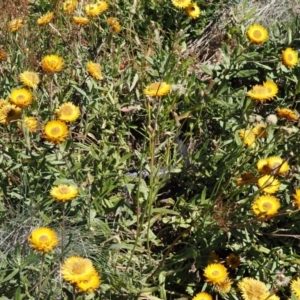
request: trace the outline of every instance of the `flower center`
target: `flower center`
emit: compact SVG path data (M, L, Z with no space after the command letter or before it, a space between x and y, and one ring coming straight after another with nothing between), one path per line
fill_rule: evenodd
M81 274L85 273L85 263L83 262L75 262L72 267L72 273L77 274Z
M68 187L60 187L59 190L60 193L63 194L68 194L69 190Z
M254 30L253 35L256 39L260 39L262 36L262 32L259 30Z
M61 113L64 115L72 115L72 108L70 106L66 106L62 108Z
M49 240L49 237L46 235L42 235L39 237L39 241L41 242L45 242Z
M266 94L270 91L269 90L262 86L258 85L257 85L253 87L253 92L259 94Z
M287 56L287 60L292 61L293 61L293 56L290 52Z
M264 211L268 211L268 210L272 209L272 203L268 202L264 202L262 205L262 207Z
M16 97L17 102L18 101L24 101L25 99L25 95L21 95L23 94L19 95Z
M52 130L50 131L52 135L59 135L61 131L60 129L61 128L57 126L50 129Z
M216 277L219 276L219 271L218 270L214 270L212 273L212 276Z

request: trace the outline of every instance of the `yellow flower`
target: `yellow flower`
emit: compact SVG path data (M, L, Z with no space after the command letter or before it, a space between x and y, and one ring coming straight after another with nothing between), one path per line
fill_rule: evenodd
M276 193L279 190L280 186L280 182L272 176L270 175L265 175L258 179L258 185L265 193L272 194Z
M192 0L172 0L173 5L178 8L184 8L188 7L191 3Z
M265 296L267 292L267 290L266 285L262 282L258 280L251 278L243 278L238 284L238 288L241 292L244 300L265 300Z
M219 284L225 281L226 280L228 275L227 270L221 263L214 263L207 266L204 271L204 276L206 277L206 281L212 284Z
M97 289L98 289L101 283L99 274L95 271L91 276L90 278L84 281L81 281L76 284L76 287L79 292L87 292L88 294L93 292Z
M3 49L0 49L0 62L6 58L7 56L6 50L5 52Z
M257 85L253 86L251 90L247 92L248 97L249 96L256 101L261 102L263 102L267 100L271 100L278 93L278 89L277 84L271 81L267 81L261 85Z
M44 71L50 73L60 72L62 69L64 65L64 61L63 60L60 56L54 55L47 55L43 57L41 64Z
M108 5L107 2L103 1L99 1L99 2L92 4L87 4L85 7L85 11L86 15L91 17L95 17L104 12L108 9Z
M277 108L275 111L279 118L283 118L286 119L290 121L297 121L298 119L298 115L293 111L287 108Z
M268 163L268 159L266 158L262 158L264 159L260 159L257 163L257 167L258 171L262 174L268 174L269 172Z
M281 158L276 156L275 156L273 157L272 157L261 159L258 161L257 166L258 171L262 174L277 174L282 175L289 171L290 167L289 167L288 163Z
M56 247L58 243L58 239L57 235L54 230L51 229L46 227L39 227L41 228L34 229L31 233L30 237L28 239L30 243L30 247L31 247L37 251L42 253L46 253L50 252Z
M24 72L20 74L19 78L20 80L25 86L30 87L34 89L36 89L40 81L38 73L29 71L24 71Z
M266 293L266 295L264 299L269 300L280 300L280 298L274 294L272 293Z
M67 103L62 104L56 111L57 118L62 121L69 122L73 122L77 120L80 115L80 111L79 108L72 103L71 102L67 102Z
M268 164L268 168L271 174L276 174L283 175L288 172L290 168L288 163L281 158L276 156L272 157L267 158Z
M239 135L243 143L247 146L251 148L255 147L256 145L256 141L255 143L256 138L255 134L249 129L243 129L239 131Z
M44 138L50 142L53 143L60 143L66 140L66 138L69 134L69 132L66 124L63 122L59 120L52 120L47 123L44 128Z
M103 78L102 72L102 68L101 68L100 64L91 62L90 60L87 64L87 70L90 75L95 79L98 80L102 80Z
M108 3L105 1L104 1L101 0L97 2L97 4L100 9L100 13L101 13L105 12L108 8Z
M144 90L144 94L148 96L155 97L160 97L166 95L170 92L171 86L168 84L164 82L155 82L147 86L146 87Z
M226 257L225 261L228 266L232 269L234 269L238 268L240 264L240 260L238 256L233 253L230 253L229 256Z
M266 217L271 217L277 214L278 210L280 207L280 203L276 197L269 195L262 195L253 202L252 207L253 213L261 219L268 218Z
M268 90L269 96L270 98L268 99L272 99L272 98L277 95L278 91L278 87L276 83L272 81L267 80L267 81L263 83L263 86Z
M282 52L282 56L281 56L283 64L288 67L294 67L298 62L298 56L297 52L292 49L293 48L288 47Z
M298 278L291 281L291 289L294 294L299 298L300 298L300 278Z
M27 107L32 103L33 96L31 92L28 90L24 88L20 88L22 89L13 89L10 95L10 101L18 107L22 108Z
M294 204L298 207L296 208L300 209L300 189L296 189L295 194L293 194L294 202Z
M246 172L242 174L241 173L240 177L238 177L236 181L236 185L249 185L257 182L257 178L251 173L250 172Z
M213 300L212 296L209 294L205 292L201 292L197 294L191 299L194 300Z
M54 187L51 189L50 194L52 197L59 201L66 202L64 201L69 201L75 198L78 194L78 190L76 187L69 185L62 184Z
M30 133L35 133L38 129L39 123L37 119L33 117L25 117L24 122L24 127L27 128Z
M261 44L265 42L268 38L268 32L263 26L256 24L252 24L248 29L247 34L248 40L249 38L250 43L257 44Z
M74 23L78 24L79 25L87 25L89 23L89 19L85 17L75 16L73 16L73 19Z
M8 29L10 32L14 32L17 31L22 28L23 24L23 20L19 18L17 19L15 19L9 22L8 25Z
M218 292L225 293L229 293L231 289L231 287L233 283L232 281L228 280L225 281L221 283L216 285L216 287L218 291Z
M0 102L0 122L1 124L5 124L7 125L14 121L19 120L21 117L21 109L12 104L11 104L6 100L1 99Z
M39 25L43 26L51 22L54 16L54 13L53 12L49 12L45 14L39 18L38 18L36 23Z
M121 27L117 19L113 17L109 17L107 20L107 23L110 27L111 31L116 32L114 33L119 33L121 31Z
M75 283L77 284L81 282L90 280L90 278L94 275L96 271L91 261L91 260L84 258L76 256L73 256L65 260L61 268L61 273L63 278L70 283Z
M78 1L76 0L66 0L63 4L63 9L64 13L68 14L72 14L75 10L78 4Z
M266 127L266 125L258 124L260 125L256 125L252 130L253 133L255 134L256 138L267 138L268 134Z
M199 17L201 12L200 9L196 3L190 3L190 5L185 8L185 11L188 16L194 19L198 18Z

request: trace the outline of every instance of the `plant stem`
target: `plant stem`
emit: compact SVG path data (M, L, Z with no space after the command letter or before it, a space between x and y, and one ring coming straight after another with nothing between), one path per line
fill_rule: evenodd
M38 286L38 296L37 300L41 299L40 298L41 288L43 273L44 259L45 255L43 252L42 257L41 265L40 276Z

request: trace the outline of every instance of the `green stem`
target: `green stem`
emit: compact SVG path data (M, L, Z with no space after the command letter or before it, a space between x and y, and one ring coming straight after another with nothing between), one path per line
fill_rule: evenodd
M43 252L42 257L41 265L40 276L38 286L38 296L37 300L39 300L40 299L41 289L43 273L44 261L45 254Z

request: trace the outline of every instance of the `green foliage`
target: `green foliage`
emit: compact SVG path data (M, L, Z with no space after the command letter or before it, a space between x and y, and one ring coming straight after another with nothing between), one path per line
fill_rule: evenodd
M18 8L12 0L1 7L4 17L1 21L0 46L0 115L1 128L0 191L1 244L0 249L0 299L189 299L203 290L217 299L242 299L237 283L247 276L265 282L268 291L283 299L298 299L287 282L299 279L298 229L300 222L300 202L295 195L299 185L299 113L300 71L298 63L291 69L282 58L282 52L288 47L299 50L299 20L292 13L287 21L263 21L269 33L268 39L258 46L247 39L247 29L259 19L264 3L251 6L248 1L196 2L201 10L200 18L190 19L184 9L176 8L171 1L110 1L108 10L99 16L91 17L88 26L75 24L71 15L64 14L62 1L20 1ZM269 217L255 212L253 203L265 190L256 183L267 172L257 165L259 159L278 156L288 163L290 170L280 173L278 164L269 173L281 182L276 196L282 206ZM89 294L79 292L61 276L61 265L70 255L90 258L101 277L101 287ZM7 119L1 103L10 98L11 91L22 86L18 76L25 71L36 71L41 81L36 90L30 89L35 99L31 105L24 108L18 120L3 122ZM80 119L67 123L69 134L62 143L50 143L44 128L47 122L58 118L57 111L62 103L71 102L80 109ZM50 253L38 253L29 245L28 238L36 227L50 227L56 231L61 241ZM203 271L211 263L220 263L226 266L232 286L229 292L207 282ZM62 203L49 194L52 188L61 185L72 185L79 191L78 197ZM61 56L65 62L62 71L53 74L45 73L41 64L43 57L50 54ZM167 82L172 89L163 96L148 97L145 88L155 82ZM104 78L98 81L86 68L89 61L100 64ZM259 101L267 92L262 85L267 81L275 82L279 92ZM54 11L54 19L44 26L36 25L36 19L49 11ZM8 30L7 23L15 18L23 18L24 26L13 33ZM123 29L118 33L113 31L107 23L107 17L116 17ZM289 108L295 115L295 119L277 118L278 108ZM31 115L39 121L39 128L32 133L24 121ZM209 36L206 49L194 47L202 35ZM235 269L228 262L228 256L233 253L241 260ZM252 100L247 93L258 85L263 92ZM80 1L76 13L84 14L85 1ZM255 131L261 125L267 135L261 135ZM8 54L1 58L1 48Z

